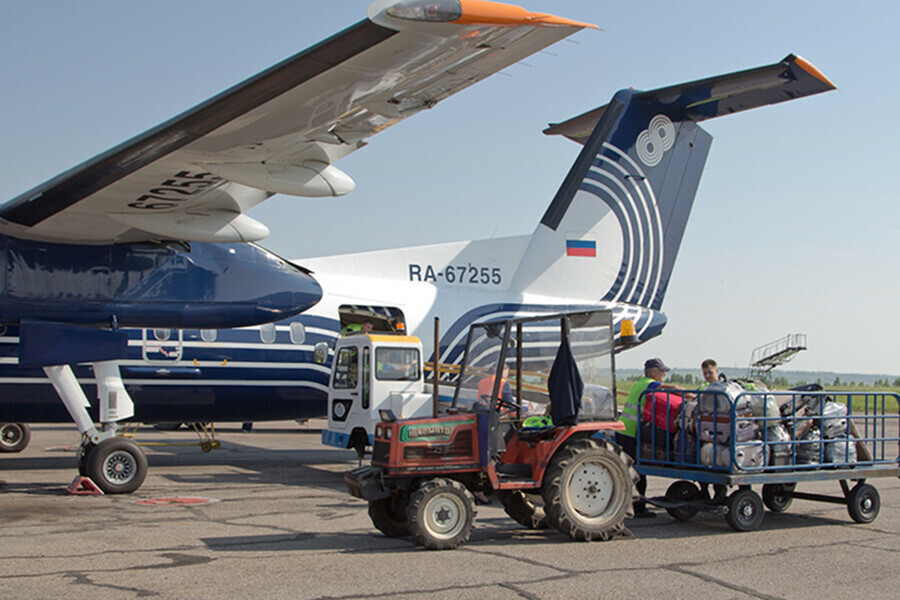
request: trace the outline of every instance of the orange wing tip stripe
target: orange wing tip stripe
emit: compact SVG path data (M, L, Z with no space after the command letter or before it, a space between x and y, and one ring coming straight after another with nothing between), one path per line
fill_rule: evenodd
M795 61L798 66L811 75L822 81L833 89L836 89L836 86L823 74L813 65L802 57L796 56Z
M564 26L599 29L597 25L580 22L544 13L533 13L519 6L484 0L460 0L462 11L462 17L453 22L460 24L514 26L520 25L541 26Z

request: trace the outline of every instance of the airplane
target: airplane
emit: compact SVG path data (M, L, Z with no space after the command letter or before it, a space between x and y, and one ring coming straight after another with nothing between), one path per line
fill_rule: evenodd
M612 309L617 328L626 318L635 324L635 346L661 334L667 320L662 304L711 143L711 136L697 124L703 120L836 89L832 83L805 59L792 55L772 65L648 91L622 90L608 104L548 128L545 134L566 136L583 147L532 235L295 260L311 270L324 291L320 303L301 314L275 323L235 329L171 330L131 330L129 359L120 362L137 404L135 417L145 422L171 421L176 413L185 421L222 421L306 419L325 415L330 356L336 338L357 329L368 320L374 332L413 334L421 338L428 353L434 344L433 317L448 325L440 332L436 359L442 363L459 362L469 325L494 320L599 307ZM0 374L3 393L2 412L24 421L64 419L46 385L4 365ZM325 443L359 449L370 442L360 431Z
M207 341L214 331L245 327L263 327L305 311L320 301L323 290L309 271L254 244L268 235L268 228L243 213L277 193L313 197L341 196L353 190L356 183L333 163L364 146L378 133L538 51L591 25L507 4L477 0L379 0L370 4L363 20L185 112L0 205L0 346L0 362L11 391L0 414L9 423L74 420L83 437L78 470L108 494L137 490L147 473L146 457L137 445L117 435L117 423L130 420L189 420L191 412L215 400L202 390L164 396L165 408L151 416L139 408L147 390L142 378L199 378L204 365L187 363L183 348L185 330L204 330L200 338ZM215 342L209 342L216 364L238 366ZM302 344L305 333L302 322L291 328L292 343ZM232 396L244 410L255 403L251 395ZM140 353L139 366L130 361L133 351ZM54 398L49 409L41 401Z

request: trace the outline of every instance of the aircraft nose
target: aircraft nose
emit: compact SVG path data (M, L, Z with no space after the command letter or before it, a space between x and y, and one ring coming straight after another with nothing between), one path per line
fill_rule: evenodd
M316 304L321 300L323 292L321 286L308 270L283 259L279 259L283 264L283 270L278 277L269 282L271 292L259 301L257 306L258 310L264 312L269 320L280 320L304 312Z

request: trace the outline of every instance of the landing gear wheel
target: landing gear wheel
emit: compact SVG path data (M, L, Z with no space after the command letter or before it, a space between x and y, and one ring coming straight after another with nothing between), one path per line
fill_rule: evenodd
M762 498L766 507L773 512L784 512L792 505L793 494L796 484L790 483L788 484L765 484L762 489Z
M22 423L4 423L0 425L0 452L5 453L15 453L20 452L26 448L30 441L31 437L30 427L26 424Z
M409 503L409 498L405 496L391 496L393 497L370 501L368 512L374 526L387 537L396 538L409 536L410 532L407 520L407 507Z
M735 531L743 532L755 530L761 523L764 517L764 508L762 500L758 494L749 488L742 488L730 495L727 500L727 511L725 516L728 523Z
M80 447L77 456L77 467L80 476L88 476L87 468L88 458L91 452L95 447L95 445L89 442L84 442Z
M545 511L543 499L537 494L527 494L520 490L501 490L498 495L500 502L508 515L519 524L529 529L540 530L548 528L549 524Z
M92 448L84 459L85 472L104 493L109 494L129 493L139 488L145 479L148 468L146 457L141 449L133 442L120 438L109 438Z
M473 495L458 481L441 478L435 478L422 483L416 491L411 495L407 512L409 529L416 541L427 548L438 550L455 548L468 539L472 529L476 512Z
M696 501L701 499L701 493L699 488L692 482L685 480L679 480L672 483L668 488L665 494L666 499L675 502L689 502ZM680 506L678 507L665 508L669 515L676 520L685 522L690 520L698 513L698 508L691 506Z
M627 461L617 446L605 442L589 439L580 439L568 443L557 452L550 464L545 475L541 493L544 500L549 522L571 538L582 541L607 540L625 530L624 520L631 511L633 480Z
M863 483L858 483L850 492L847 497L847 506L850 517L857 523L871 523L878 515L880 508L880 496L876 488L871 485Z

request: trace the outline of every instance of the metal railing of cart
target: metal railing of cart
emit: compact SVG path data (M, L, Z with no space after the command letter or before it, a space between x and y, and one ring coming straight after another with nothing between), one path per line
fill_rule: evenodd
M639 451L635 467L643 475L677 479L662 498L649 499L652 503L665 508L675 519L688 520L699 511L723 512L730 526L745 532L757 528L764 517L763 505L775 512L785 512L794 498L844 504L854 522L868 523L875 519L880 508L880 495L866 479L898 475L900 396L893 393L838 392L810 389L787 391L742 391L734 396L721 391L647 391L642 397L637 440ZM797 483L832 480L840 483L842 497L796 491ZM762 485L762 498L751 486ZM738 490L728 495L728 487L737 486Z

